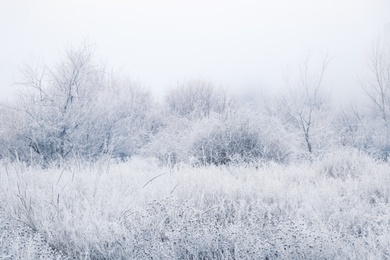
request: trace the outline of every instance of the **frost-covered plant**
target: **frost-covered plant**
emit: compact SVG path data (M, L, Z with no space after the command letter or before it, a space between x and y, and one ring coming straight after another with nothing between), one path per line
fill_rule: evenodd
M370 113L361 113L357 111L347 111L339 120L337 127L340 138L340 143L348 147L352 147L364 152L376 159L387 161L390 154L390 142L387 123L381 118L374 114Z
M319 171L329 177L344 179L349 178L356 178L368 171L371 167L375 165L375 160L363 152L356 149L342 147L338 149L336 147L333 151L326 154L322 156L320 160L317 161L319 169Z
M287 162L292 152L292 148L291 143L288 139L289 136L281 123L265 115L255 111L250 107L240 107L222 114L216 114L197 123L191 135L193 141L191 145L191 155L198 161L203 164L215 164L246 163L255 162L261 160L273 160L279 162Z
M165 162L174 163L183 162L200 165L216 164L214 165L249 163L265 160L271 160L279 162L287 162L292 155L294 142L292 137L286 130L280 121L276 119L263 114L252 107L248 106L242 106L228 109L222 113L211 113L208 117L190 120L184 117L178 117L170 114L167 118L165 127L157 134L152 139L150 144L143 149L143 154L156 157Z
M31 247L31 258L37 257L35 245L41 243L69 258L102 259L142 259L149 258L192 259L216 258L223 259L259 258L282 259L299 258L310 259L387 258L389 254L388 222L390 193L386 184L390 181L388 165L373 162L367 170L354 178L347 178L343 181L320 174L316 165L295 165L265 164L258 168L213 166L198 168L182 165L173 168L159 167L156 162L139 159L132 159L124 164L112 165L109 171L103 169L98 165L82 168L71 166L65 169L40 170L13 164L2 165L0 169L1 188L0 195L5 212L0 217L15 220L24 232L15 235L14 246L9 247L8 241L3 241L5 252L0 252L1 257L12 255L16 258L29 255L27 249L17 250L19 241L32 241L25 248Z
M159 167L156 162L132 159L124 164L112 165L109 171L104 170L98 165L87 168L76 168L44 170L8 165L7 174L3 164L0 172L1 184L0 196L5 212L0 218L14 219L24 231L15 236L13 248L5 241L3 255L28 256L26 249L17 251L19 241L31 241L25 248L31 247L32 256L38 256L33 246L42 243L65 257L92 259L141 259L150 258L193 259L214 258L221 259L262 258L277 259L300 258L320 259L351 258L385 258L389 256L389 240L388 205L390 196L386 184L389 180L388 165L372 163L370 172L366 171L355 177L342 180L320 174L316 165L295 165L285 166L269 163L257 168L239 167L209 167L195 168L183 165L173 168Z
M192 122L186 118L183 118L165 114L160 121L161 125L156 133L150 136L150 142L140 150L140 154L147 157L153 157L157 158L165 165L173 165L180 162L187 162L189 157L189 147L191 140L189 133L191 133L194 122Z
M226 94L227 90L216 88L213 83L207 81L197 80L193 80L178 84L176 87L171 89L167 94L165 100L170 112L174 115L191 119L197 119L207 117L212 113L222 113L229 105L231 101L230 96Z
M149 140L152 126L150 116L153 103L150 92L134 81L109 78L106 69L94 61L93 50L90 45L86 44L79 48L67 50L63 58L57 66L49 67L44 66L40 71L27 66L23 73L23 89L16 105L12 105L6 112L8 117L15 117L19 124L12 124L13 120L2 126L6 129L0 131L0 149L7 152L1 152L12 159L16 159L41 164L46 166L55 161L65 161L75 157L93 161L106 154L116 157L125 158L132 155ZM13 133L8 136L7 132Z

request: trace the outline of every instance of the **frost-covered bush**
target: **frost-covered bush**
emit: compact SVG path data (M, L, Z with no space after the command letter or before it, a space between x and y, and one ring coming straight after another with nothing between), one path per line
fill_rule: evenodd
M292 151L291 141L288 134L281 123L275 119L255 111L250 107L243 107L226 112L223 114L217 114L199 121L194 128L191 135L193 140L190 149L190 153L199 162L203 164L213 164L246 163L255 162L261 160L271 160L279 162L284 162L288 161Z
M264 160L271 160L279 162L287 162L293 154L293 146L294 142L291 136L277 119L265 115L249 106L243 106L225 110L223 113L213 113L208 116L203 118L190 120L184 117L179 117L170 115L167 119L165 127L157 134L153 138L150 144L143 149L143 155L152 156L159 158L164 162L174 163L181 162L204 165L211 164L219 165L226 164L253 163Z
M8 123L3 125L0 134L0 144L3 156L7 156L14 159L47 165L53 162L64 161L74 158L82 158L88 160L96 160L101 156L106 154L123 159L132 155L149 140L153 125L151 118L151 111L153 104L150 92L135 82L109 78L108 74L103 66L97 64L93 56L93 51L89 45L84 45L74 50L67 50L63 58L58 65L37 70L27 67L23 72L24 88L16 104L6 111L5 119L15 117ZM17 124L11 123L17 119Z
M107 84L106 75L102 67L95 63L90 46L85 45L78 49L67 50L63 58L55 67L43 67L39 70L28 67L23 71L24 90L19 97L15 110L20 111L20 116L26 119L20 134L29 145L22 149L31 150L36 161L44 163L67 158L75 154L82 156L90 155L92 158L97 154L104 151L104 144L96 124L97 107L96 100L99 94Z
M155 125L152 110L153 112L154 102L150 92L138 83L130 80L119 80L112 81L110 85L103 91L99 94L97 101L97 115L96 119L98 131L102 131L101 135L107 140L103 140L110 150L109 152L112 157L124 159L129 157L137 153L139 149L149 142L150 137L153 133Z
M213 83L200 80L193 80L178 84L177 86L169 91L166 96L166 103L171 114L190 119L194 119L207 117L212 113L223 113L231 101L229 95L227 95L226 90L221 88L216 88Z
M280 162L286 162L294 156L294 145L297 145L294 136L290 134L280 120L276 117L267 115L256 106L249 104L240 104L220 89L216 89L212 84L201 81L190 81L171 90L166 97L166 109L162 116L163 126L157 134L152 137L150 144L142 149L142 154L159 158L162 162L170 164L180 162L189 163L193 165L202 165L213 164L218 165L227 164L252 163L264 160L272 160Z
M340 142L345 146L355 148L368 154L372 157L380 160L387 161L390 154L390 138L389 125L381 118L374 114L360 114L356 112L349 112L339 119L338 130L340 137Z
M19 112L14 110L7 106L0 106L0 159L17 160L27 160L30 156L30 150L25 148L28 147L28 142L22 137L23 128L26 124L25 118L21 116Z
M329 177L337 178L345 180L347 178L356 178L370 170L370 168L376 165L375 160L363 152L353 148L347 148L343 147L341 148L336 148L332 151L322 156L317 162L317 164L321 173Z
M157 158L165 165L172 165L181 162L188 162L189 158L190 158L189 149L192 140L190 134L195 123L185 118L164 114L160 122L160 126L156 134L150 136L150 142L141 149L140 154L146 157L153 157Z

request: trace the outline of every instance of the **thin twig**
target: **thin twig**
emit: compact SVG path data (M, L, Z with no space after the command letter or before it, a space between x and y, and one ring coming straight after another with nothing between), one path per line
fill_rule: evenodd
M142 189L155 179L166 174L167 173L163 173L161 174L156 176L151 179L146 183L143 185Z

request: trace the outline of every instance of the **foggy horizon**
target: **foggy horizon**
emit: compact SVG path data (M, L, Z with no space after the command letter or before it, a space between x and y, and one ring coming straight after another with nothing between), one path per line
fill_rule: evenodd
M364 73L366 56L371 44L379 37L383 38L385 24L390 22L386 10L390 10L390 4L385 1L314 1L302 0L297 2L277 1L271 3L264 1L211 1L190 1L184 2L172 0L161 3L157 1L80 1L53 2L41 0L32 2L20 1L1 3L0 16L3 53L0 60L0 82L1 100L11 99L16 93L13 83L21 81L20 68L26 65L32 66L57 63L65 46L78 46L84 40L96 45L96 57L125 76L133 79L150 88L155 95L160 96L177 83L185 80L204 79L227 88L235 94L248 95L265 93L274 94L283 89L282 67L295 67L309 50L315 56L326 49L331 58L324 85L336 100L356 99L349 94L352 90L358 99L360 89L358 76Z

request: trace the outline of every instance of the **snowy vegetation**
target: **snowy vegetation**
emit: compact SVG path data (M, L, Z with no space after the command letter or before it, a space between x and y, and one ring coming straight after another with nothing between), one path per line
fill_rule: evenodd
M98 64L89 45L67 50L57 66L23 70L23 84L20 97L14 104L1 104L0 110L0 258L36 259L42 257L80 259L347 259L390 259L390 166L388 161L390 150L390 48L377 44L369 57L370 73L361 86L372 106L368 111L337 109L326 94L323 81L330 60L324 54L318 66L308 57L294 71L285 72L286 92L281 96L266 100L242 100L210 82L194 81L183 82L170 89L163 100L155 101L151 92L139 83L110 74L106 68Z
M356 150L340 150L310 164L291 165L287 166L269 162L255 167L227 166L194 167L186 165L177 165L173 167L161 167L158 161L148 160L133 157L126 163L114 164L102 160L88 168L78 161L68 167L46 170L26 166L22 163L2 164L0 174L2 186L1 197L7 217L24 225L26 232L11 243L16 243L24 237L38 234L40 238L22 248L12 245L1 257L38 258L45 247L47 252L54 251L57 257L83 259L162 259L374 259L390 258L389 219L390 213L389 164L378 162ZM9 231L3 231L0 247L5 248ZM44 240L47 246L36 246Z

